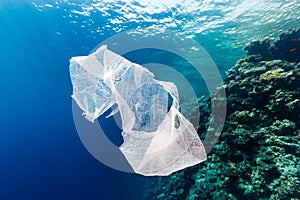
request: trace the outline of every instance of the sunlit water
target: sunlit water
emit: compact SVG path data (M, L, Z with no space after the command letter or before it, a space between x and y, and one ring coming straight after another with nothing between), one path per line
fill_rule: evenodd
M236 58L242 55L242 47L248 42L254 39L260 39L269 36L277 37L279 32L296 27L300 24L300 2L297 0L289 0L285 1L279 0L177 0L173 1L145 0L137 0L133 1L127 0L104 0L102 1L85 1L85 3L79 3L75 1L56 1L53 3L41 3L41 1L33 1L32 3L40 12L47 12L50 10L60 10L61 13L73 27L82 27L78 31L85 32L85 37L97 39L101 35L111 35L119 32L136 28L149 28L149 27L170 29L176 31L184 37L190 37L194 38L208 50L220 65L231 65L235 62ZM58 30L56 34L64 34ZM227 68L230 66L223 66Z

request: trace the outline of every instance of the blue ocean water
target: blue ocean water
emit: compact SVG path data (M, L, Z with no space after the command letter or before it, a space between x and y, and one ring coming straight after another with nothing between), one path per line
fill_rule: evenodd
M49 13L41 13L34 8L31 3L9 2L1 5L1 57L1 88L2 92L1 109L3 113L1 117L0 152L1 163L0 168L0 199L121 199L125 198L132 199L138 199L144 180L138 176L122 173L104 166L90 155L82 144L78 136L73 122L71 104L71 97L72 87L70 82L68 66L70 58L75 55L87 54L96 44L70 33L68 27L64 27L67 23L60 15L60 11ZM64 30L66 34L63 38L54 33L58 30ZM88 45L91 49L86 49L82 44ZM57 22L62 23L57 28Z
M1 0L0 5L0 83L1 94L0 105L1 110L0 121L0 199L137 199L141 199L145 191L143 185L151 179L137 175L122 173L104 166L91 156L82 144L77 134L72 117L71 99L72 87L69 76L69 60L72 56L87 55L102 41L115 34L139 27L147 27L151 26L168 28L183 33L182 37L192 37L200 43L208 52L214 60L222 74L246 53L241 50L244 44L254 39L272 35L276 36L280 32L300 24L300 6L297 0L288 1L270 0L260 1L256 0L252 1L230 0L222 1L212 0L202 1L198 0L178 1L161 3L157 1L121 1L94 1L90 0L80 1L37 1ZM130 56L134 62L143 62L142 56Z

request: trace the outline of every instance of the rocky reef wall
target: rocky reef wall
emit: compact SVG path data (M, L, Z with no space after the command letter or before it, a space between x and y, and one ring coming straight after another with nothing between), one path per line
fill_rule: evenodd
M174 173L168 177L156 177L149 187L146 199L161 199L165 200L186 199L190 200L197 199L293 199L300 199L300 93L300 29L283 32L276 40L268 39L252 42L246 45L244 49L248 51L247 57L239 60L226 74L225 87L227 95L227 116L225 126L217 144L208 155L208 160L196 166ZM201 98L199 102L201 114L200 126L198 132L201 138L204 138L210 117L210 98ZM217 92L213 98L218 99Z

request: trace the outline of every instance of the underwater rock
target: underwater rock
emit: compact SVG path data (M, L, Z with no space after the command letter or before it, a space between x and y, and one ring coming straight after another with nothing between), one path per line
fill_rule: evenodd
M159 194L164 194L164 199L243 199L300 199L300 101L300 57L291 57L287 51L276 54L272 53L269 47L273 45L281 50L288 49L284 44L291 42L291 38L298 40L300 31L292 30L281 34L276 41L268 46L269 42L255 42L248 46L248 56L238 61L226 74L225 85L227 96L227 116L223 132L213 150L208 155L206 162L175 173L168 177L159 177L153 181L147 199L156 199ZM198 100L201 112L201 118L198 132L201 138L205 137L210 118L210 100L207 96ZM269 52L264 52L267 45ZM292 42L299 45L294 39ZM179 194L179 190L184 191Z
M265 39L251 42L244 47L245 48L243 49L248 51L248 56L253 55L257 55L261 56L262 60L269 60L280 59L285 61L294 62L299 62L300 60L300 29L291 29L291 30L284 32L280 34L279 38L275 39L276 40L269 39Z

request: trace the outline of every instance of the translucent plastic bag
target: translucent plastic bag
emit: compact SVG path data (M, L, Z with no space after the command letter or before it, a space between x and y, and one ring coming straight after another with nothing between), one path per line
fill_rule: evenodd
M136 173L149 176L158 175L168 175L171 173L206 160L206 153L204 147L193 126L179 111L179 100L177 88L173 83L169 82L158 81L154 79L154 75L147 69L139 65L132 63L119 55L108 50L105 46L101 46L93 54L83 57L75 57L71 59L70 69L71 79L73 86L73 97L76 102L83 111L86 118L92 122L101 115L114 104L117 104L121 116L124 142L119 148ZM168 94L172 97L173 101L172 106L168 112Z

